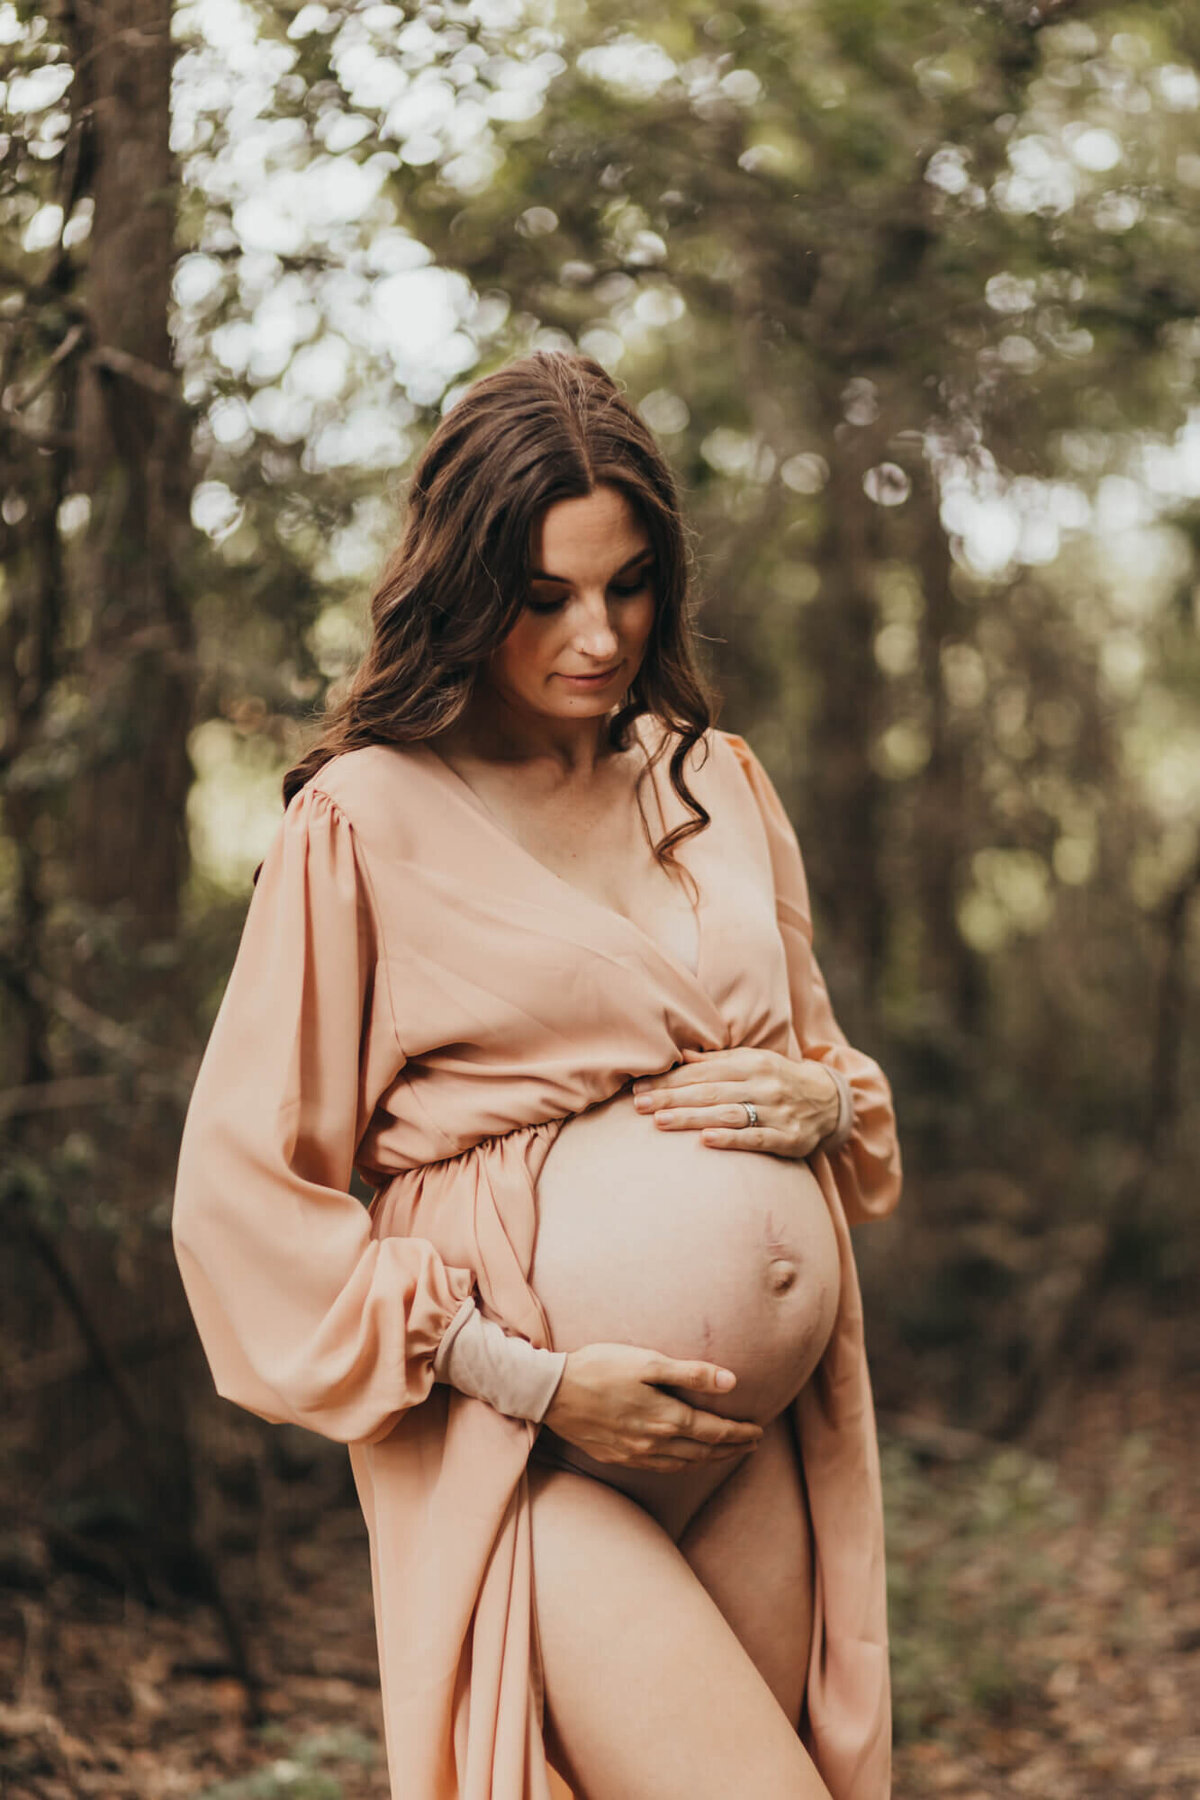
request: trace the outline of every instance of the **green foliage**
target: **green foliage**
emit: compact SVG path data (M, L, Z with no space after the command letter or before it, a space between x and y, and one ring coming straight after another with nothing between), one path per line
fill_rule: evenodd
M1076 1520L1077 1505L1061 1490L1052 1467L1011 1450L1001 1450L952 1471L930 1471L912 1449L884 1438L882 1450L887 1528L889 1607L896 1740L902 1744L936 1733L953 1736L954 1727L982 1711L1001 1721L1020 1703L1035 1701L1048 1668L1038 1649L1047 1605L1070 1591L1071 1571L1052 1554L1064 1530Z
M258 1733L263 1744L281 1752L272 1763L243 1778L204 1788L196 1800L341 1800L343 1785L329 1765L375 1766L379 1759L379 1747L352 1727L309 1734L297 1742L287 1727L269 1724Z

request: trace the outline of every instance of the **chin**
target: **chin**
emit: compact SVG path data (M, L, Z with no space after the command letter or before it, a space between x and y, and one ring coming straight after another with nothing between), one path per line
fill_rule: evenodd
M602 716L612 711L623 696L623 690L619 693L611 690L608 694L591 696L587 695L565 696L554 709L555 715L561 717L575 717L581 714Z
M554 692L553 688L543 698L539 708L545 715L557 718L577 718L581 716L603 716L610 712L623 701L626 690L624 686L614 684L603 691L590 694L586 693Z

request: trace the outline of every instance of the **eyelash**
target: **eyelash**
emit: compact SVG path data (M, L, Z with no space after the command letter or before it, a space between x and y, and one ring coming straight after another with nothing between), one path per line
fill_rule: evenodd
M613 586L610 591L618 598L623 599L631 598L643 591L649 584L650 576L648 572L630 587ZM546 602L540 602L530 599L526 601L527 609L537 614L551 614L561 609L565 603L565 599Z

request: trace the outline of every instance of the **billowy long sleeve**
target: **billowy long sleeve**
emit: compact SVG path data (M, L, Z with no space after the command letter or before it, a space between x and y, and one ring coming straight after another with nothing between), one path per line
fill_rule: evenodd
M393 1081L405 1060L398 1033L393 1054L370 1068L361 1054L367 1006L384 1007L393 1028L386 954L351 822L328 795L310 784L293 797L265 860L251 900L234 966L195 1083L181 1139L172 1230L183 1284L220 1395L273 1422L291 1421L336 1440L375 1442L430 1394L434 1359L445 1332L472 1309L473 1271L447 1265L428 1240L372 1234L369 1211L348 1191L357 1145L383 1081Z
M819 1147L828 1154L849 1224L885 1217L895 1208L902 1190L902 1166L891 1087L878 1062L849 1044L834 1015L826 984L814 953L810 899L801 850L783 803L762 764L743 738L725 734L748 780L766 831L775 880L777 919L786 950L793 1021L803 1056L825 1062L837 1079L839 1072L849 1084L853 1099L853 1125L839 1144L839 1128Z

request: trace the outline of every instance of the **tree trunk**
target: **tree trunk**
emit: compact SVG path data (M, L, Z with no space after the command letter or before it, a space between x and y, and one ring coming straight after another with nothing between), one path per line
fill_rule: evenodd
M187 739L194 702L193 643L184 576L192 538L190 420L173 366L168 326L178 187L169 141L172 49L168 0L67 0L62 21L75 74L72 96L76 189L95 201L86 264L80 282L87 338L75 363L67 488L89 500L88 522L66 557L67 609L79 657L74 674L88 701L80 770L69 793L66 861L70 899L105 928L78 934L84 949L68 978L94 1010L167 1047L179 1009L172 958L144 953L175 939L186 859ZM121 1555L153 1590L187 1556L192 1536L193 1494L174 1354L150 1358L117 1383L105 1347L116 1318L133 1319L169 1346L185 1312L160 1202L169 1191L178 1138L174 1117L131 1096L93 1126L99 1157L93 1208L69 1207L70 1224L41 1239L39 1292L55 1298L61 1343L83 1341L90 1351L86 1374L61 1383L41 1425L47 1504L87 1510L89 1530L120 1533ZM76 1041L76 1073L108 1070L107 1051Z
M874 1009L881 987L887 940L887 907L880 877L881 780L872 763L872 745L880 721L882 682L874 651L876 612L872 575L878 555L879 509L866 497L861 480L872 462L869 434L838 422L826 435L830 461L824 530L818 554L822 581L821 595L806 609L805 654L819 674L819 698L813 717L810 788L813 825L822 853L810 860L814 897L824 911L839 958L857 974L866 1008Z
M138 944L172 937L186 865L185 808L190 776L186 748L193 704L192 637L179 569L190 532L189 421L172 367L168 327L177 186L168 137L172 53L169 0L91 0L74 11L77 117L86 121L94 210L86 288L92 342L81 371L76 414L77 453L72 486L90 499L91 513L76 571L77 607L88 642L84 660L92 727L87 764L74 794L74 891L96 907L127 906Z
M942 654L946 645L965 635L965 610L952 589L952 560L938 510L936 488L928 468L922 463L915 486L916 532L914 560L921 576L924 602L920 630L920 659L928 716L930 758L920 778L916 814L918 852L917 875L921 923L921 974L924 993L939 998L952 1025L970 1039L979 1031L985 994L984 976L977 956L958 928L957 911L966 833L967 788L962 724L953 719L942 668Z

